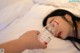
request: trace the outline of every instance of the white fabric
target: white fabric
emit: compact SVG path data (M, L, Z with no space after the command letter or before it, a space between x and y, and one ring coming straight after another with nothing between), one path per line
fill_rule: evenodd
M9 5L10 5L19 1L21 0L0 0L0 9L2 9L8 6Z
M32 30L34 27L36 29L42 27L42 24L39 24L39 23L42 23L42 21L41 20L43 20L43 17L45 17L50 12L54 9L52 6L45 6L45 5L40 5L39 7L37 3L35 6L33 6L33 8L23 16L22 16L17 19L14 20L14 22L11 23L8 27L4 29L3 31L0 31L0 34L3 34L1 35L0 39L5 39L5 41L7 41L7 39L6 38L8 38L8 40L12 39L13 37L16 37L16 35L19 36L22 33L30 29ZM5 37L6 35L8 35L7 37ZM10 37L10 36L13 36L13 37ZM46 10L45 8L47 8ZM10 37L9 39L8 37ZM2 42L2 40L0 42ZM48 8L48 7L50 7ZM41 8L43 8L41 9ZM45 11L43 12L43 11ZM37 25L39 25L37 26ZM18 35L18 34L20 34ZM9 36L9 35L11 35ZM45 7L45 8L44 7ZM4 36L3 36L4 35ZM4 37L5 37L5 38ZM4 41L4 40L3 41Z
M0 21L0 23L3 23L6 24L6 23L9 24L5 29L0 31L0 44L3 43L19 38L22 34L25 33L26 31L28 31L28 30L38 30L41 31L41 29L43 29L43 27L42 27L42 22L45 16L46 17L51 12L54 10L59 8L62 8L62 7L56 7L56 6L43 5L43 4L40 5L40 4L36 4L33 7L30 7L30 8L29 7L23 8L23 6L26 6L27 5L27 3L24 4L23 3L21 4L21 3L18 5L19 7L21 6L21 8L19 8L19 9L22 9L22 10L19 10L19 12L18 12L19 14L16 13L16 11L18 11L18 8L17 8L16 4L19 4L17 3L15 4L16 7L15 7L17 10L15 11L15 10L11 10L11 13L8 12L10 10L10 7L11 9L15 8L13 6L14 6L14 3L13 6L9 6L4 9L3 9L3 11L6 11L4 12L6 14L8 13L8 17L6 18L4 14L3 17L5 17L7 20L2 19L2 21ZM51 40L50 43L48 44L48 47L46 49L43 50L43 49L40 49L38 50L38 49L35 49L35 50L26 50L23 53L80 53L79 51L76 50L76 48L69 41L66 41L56 38L55 37ZM67 8L67 10L72 11L74 13L77 14L77 13L80 13L79 11L74 11L74 12L72 10L74 10L70 8L69 9ZM10 21L10 22L8 22L9 20L13 20L13 22ZM66 8L63 7L65 10ZM31 4L31 6L33 5ZM11 7L13 7L13 8L11 8ZM29 8L28 10L27 8ZM8 8L9 10L7 10ZM14 17L13 19L12 17ZM17 19L16 17L18 17ZM24 10L24 9L26 9ZM24 11L26 11L24 12ZM15 15L13 16L13 15ZM1 18L0 19L1 20ZM4 22L4 21L6 21ZM23 4L23 5L22 4ZM19 6L20 5L20 6ZM22 6L21 6L22 5ZM6 10L5 9L6 9ZM2 10L1 10L2 11ZM14 11L15 11L15 12ZM10 15L9 15L10 14ZM1 17L1 16L0 16ZM8 22L8 23L7 22ZM2 28L1 28L2 29Z
M57 6L61 6L61 5L69 2L69 0L64 0L66 1L62 0L56 0L58 1L54 0L33 0L34 2L42 4L45 4Z
M66 1L62 0L33 0L34 2L42 4L51 5L58 7L58 6L62 6L66 7L67 4L69 8L71 5L73 6L76 5L80 5L79 3L80 3L80 2L74 2L70 2L70 0L64 0ZM74 1L75 0L73 0L73 1ZM78 1L79 0L77 0L77 1ZM65 5L64 6L64 4L65 4Z
M42 4L46 5L49 5L59 8L71 10L72 13L74 10L74 14L78 15L79 16L80 16L80 12L77 11L80 11L80 2L68 2L71 0L32 0L36 3ZM77 12L78 12L78 13L77 14Z
M19 18L19 17L24 15L24 14L30 10L30 8L35 4L31 1L33 0L22 0L20 1L19 1L15 3L13 3L13 4L8 6L5 8L0 10L0 31L4 29L6 26L7 28L7 24L8 25L12 22L17 18ZM8 22L8 20L9 20L9 21Z

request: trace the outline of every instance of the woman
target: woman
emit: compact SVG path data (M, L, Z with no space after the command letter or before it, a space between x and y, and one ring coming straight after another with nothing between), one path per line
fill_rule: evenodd
M45 26L50 23L54 23L54 22L58 23L58 27L56 32L54 36L64 39L66 39L71 40L71 41L78 50L80 51L80 50L76 45L74 42L74 41L79 43L80 45L80 31L79 33L80 29L80 18L76 16L70 12L66 10L60 9L58 9L54 11L49 14L43 21L43 26ZM52 33L53 33L53 32L52 31Z

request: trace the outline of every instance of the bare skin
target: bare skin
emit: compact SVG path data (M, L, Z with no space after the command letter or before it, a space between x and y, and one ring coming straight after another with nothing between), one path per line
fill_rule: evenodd
M46 45L42 44L38 39L38 36L39 32L34 30L33 31L29 31L23 34L20 38L6 43L2 44L0 44L0 48L3 48L5 51L5 53L20 53L26 49L35 49L44 48L42 49L46 48Z
M61 37L63 39L67 38L69 36L74 37L74 35L70 35L68 34L73 33L73 30L71 17L71 16L67 14L65 15L66 19L71 23L66 22L61 16L56 16L48 18L47 24L52 23L55 21L58 23L59 23L58 29L55 36L57 37ZM78 24L78 29L80 29L80 23L76 23Z

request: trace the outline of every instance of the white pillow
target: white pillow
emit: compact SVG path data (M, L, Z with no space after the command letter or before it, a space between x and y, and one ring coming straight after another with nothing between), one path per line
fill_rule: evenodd
M0 31L7 27L9 25L16 19L21 16L22 16L30 10L30 9L34 4L32 0L21 0L19 1L14 3L0 10Z
M33 0L34 2L42 4L52 5L57 6L62 6L60 5L70 2L67 0Z
M80 2L70 2L70 0L33 0L34 2L42 4L52 5L58 7L56 6L65 6L65 8L67 4L71 5L74 4L72 5L76 4L77 5L75 6L80 5ZM65 4L66 5L64 5L64 4Z
M65 9L66 9L79 16L80 16L80 11L79 13L80 9L80 2L69 2L69 0L32 0L35 2L41 4L50 5L58 8ZM78 13L77 14L77 12L78 12Z

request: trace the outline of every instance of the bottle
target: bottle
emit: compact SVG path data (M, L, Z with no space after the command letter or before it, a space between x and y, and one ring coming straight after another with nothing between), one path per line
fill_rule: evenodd
M40 41L42 43L46 45L49 43L55 34L57 30L58 26L59 25L55 22L53 23L51 23L44 27L43 30L42 29L38 37L38 38Z

